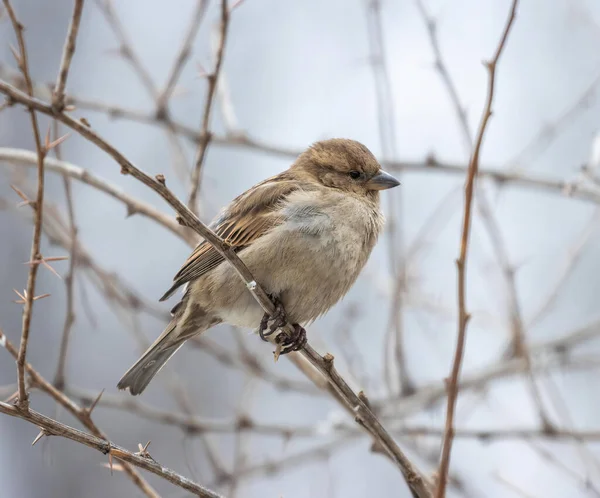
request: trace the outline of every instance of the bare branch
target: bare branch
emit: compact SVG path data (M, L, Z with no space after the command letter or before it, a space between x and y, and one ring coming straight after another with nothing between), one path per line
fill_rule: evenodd
M84 4L84 0L75 0L73 14L69 25L68 32L64 47L58 75L52 98L52 103L58 111L63 111L65 104L65 90L69 69L76 47L76 40Z
M211 139L211 134L209 128L212 109L224 56L224 53L228 30L229 19L230 13L227 4L227 0L221 0L220 40L217 48L215 66L211 74L207 75L208 85L200 134L199 146L196 154L195 165L191 177L191 187L187 204L194 213L197 213L197 197L200 189L201 171L208 146Z
M175 61L167 79L167 83L157 99L157 104L159 113L164 111L176 85L187 60L191 54L192 45L202 22L208 4L208 0L198 0L187 31L184 37L181 47L178 52Z
M81 422L95 436L103 439L107 439L105 434L98 428L92 420L89 411L80 407L45 379L28 363L25 364L27 372L31 378L33 384L52 397L58 403ZM128 475L136 486L138 486L147 498L160 498L154 490L129 464L125 463L123 467L124 472ZM0 343L13 357L17 357L17 351L0 329ZM19 411L19 416L25 416L31 413L29 409L27 413Z
M105 455L109 455L109 459L114 458L122 462L130 464L148 471L172 483L181 488L191 492L195 495L202 498L222 498L220 495L161 465L152 458L148 456L131 452L105 439L94 436L56 421L33 410L24 412L11 405L0 401L0 412L15 417L20 418L34 424L46 431L46 435L60 436L72 440L101 452Z
M29 407L28 395L25 385L25 365L32 315L32 311L35 294L36 278L39 265L31 265L28 273L25 304L23 313L21 342L17 359L17 379L19 395L17 406L26 413ZM29 108L31 122L37 155L37 194L34 206L35 218L30 256L30 261L42 259L40 247L42 228L44 189L44 158L47 152L42 143L36 114L33 109ZM27 51L23 34L24 28L18 20L9 0L2 0L11 20L18 42L19 47L18 64L25 80L28 96L33 97L33 86L29 71Z
M123 203L127 209L127 216L139 214L153 220L192 246L197 243L197 236L179 225L174 219L167 216L152 206L125 193L115 186L96 176L89 171L66 161L45 157L44 164L47 170L61 174L77 180L91 186ZM21 149L0 148L0 159L11 163L30 167L36 165L36 155L32 152Z
M458 279L458 298L459 318L457 343L450 377L447 382L448 394L446 421L438 479L435 496L439 498L444 498L446 488L454 430L454 412L458 394L458 384L460 371L466 339L466 332L469 315L466 310L466 270L471 220L471 213L475 179L478 172L480 151L487 124L492 113L492 108L495 86L495 76L496 66L502 52L515 17L518 0L513 0L511 10L499 44L491 61L486 63L489 76L489 84L486 104L477 135L469 166L465 189L465 204L459 257L457 261Z

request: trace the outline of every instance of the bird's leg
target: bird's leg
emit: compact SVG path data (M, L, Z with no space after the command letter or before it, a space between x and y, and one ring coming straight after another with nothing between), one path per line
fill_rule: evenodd
M293 324L294 330L294 334L289 337L285 334L281 334L276 338L279 344L283 346L280 355L288 354L293 351L299 351L306 345L307 341L306 331L303 327L298 324Z
M268 342L268 337L274 333L279 328L286 324L286 320L285 311L282 304L277 297L273 295L269 295L270 299L275 303L275 311L272 316L267 313L264 314L259 327L259 335L261 339ZM274 320L270 327L267 326L270 320ZM266 331L268 327L268 332Z

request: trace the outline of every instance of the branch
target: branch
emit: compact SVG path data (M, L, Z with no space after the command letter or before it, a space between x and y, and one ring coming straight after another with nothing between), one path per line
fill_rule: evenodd
M206 76L208 83L208 87L201 128L199 144L196 156L195 165L191 177L191 188L187 204L193 212L197 213L197 198L200 186L200 177L204 159L211 137L209 128L212 109L219 77L223 61L225 45L227 37L229 18L230 13L227 6L227 0L221 0L220 40L217 49L215 66L213 72Z
M505 44L515 17L518 0L513 0L511 10L502 36L493 58L486 66L489 76L489 84L486 104L477 135L469 166L465 190L465 204L459 257L457 261L458 281L458 302L459 314L457 343L450 377L447 384L448 392L447 411L438 480L435 494L436 498L444 498L454 432L454 412L459 388L458 384L460 371L466 339L466 331L469 315L466 310L466 270L471 220L472 204L475 180L479 166L479 157L485 131L491 114L495 87L495 76L496 66Z
M65 191L70 236L69 257L69 266L68 271L65 277L66 295L66 309L64 326L60 344L58 364L54 379L55 386L62 390L65 384L65 372L68 347L71 331L75 321L74 298L75 271L77 263L77 238L78 230L75 219L75 211L72 193L71 179L65 173L63 176L63 183ZM54 136L54 140L58 139L60 125L57 121L53 121ZM57 145L54 149L57 160L62 160L61 146Z
M58 111L63 110L65 105L65 91L68 74L73 55L76 47L76 41L83 8L84 0L75 0L73 14L69 25L68 32L64 47L58 75L52 98L52 103Z
M222 498L222 496L159 464L145 451L135 454L105 439L94 436L61 423L31 409L26 413L9 404L0 401L0 412L18 418L25 420L41 428L43 435L63 437L97 450L105 455L109 454L109 462L112 467L112 458L116 458L122 462L128 463L148 471L172 483L181 488L191 492L195 495L202 498Z
M111 156L121 167L121 173L132 176L154 190L178 212L181 223L193 229L214 247L235 269L253 296L267 314L272 316L275 311L275 307L263 289L255 280L246 266L229 246L197 218L195 214L180 201L166 186L164 176L158 174L155 180L136 167L116 149L90 128L80 121L63 112L57 113L50 105L28 96L5 82L0 81L0 92L11 97L14 101L36 110L52 116L76 131ZM419 471L414 468L412 464L385 430L376 417L367 406L352 390L333 366L333 358L330 354L322 357L308 345L301 352L325 377L348 409L353 411L362 426L384 450L387 455L397 464L414 494L419 498L430 497L429 485ZM293 334L293 327L289 324L281 328L289 335Z
M98 397L89 409L80 407L45 379L27 362L25 366L31 378L32 384L38 387L49 395L82 423L91 432L98 438L107 439L105 434L96 426L91 417L91 413L97 402ZM154 490L129 464L123 464L123 470L148 498L160 498ZM0 343L13 357L17 357L17 351L0 329ZM20 413L19 416L31 413L31 409L26 413Z
M197 236L184 229L172 218L159 211L151 205L135 198L119 189L115 186L96 176L88 170L68 162L45 156L44 165L47 170L64 175L82 182L103 192L124 204L127 209L127 216L138 214L151 219L191 245L195 245L197 241ZM0 159L11 163L30 167L36 165L37 155L27 150L0 147Z
M191 48L201 24L203 18L206 11L207 4L207 0L198 0L189 26L170 73L166 85L157 98L158 113L162 113L166 112L166 107L175 87L187 60L191 53Z
M22 320L22 333L17 361L18 407L25 412L29 409L28 394L26 390L24 375L28 342L31 323L37 273L39 267L38 263L30 265L26 288L26 296ZM30 261L35 261L43 259L40 250L43 213L44 185L44 160L47 150L42 144L36 114L33 109L29 107L29 111L37 155L37 192L35 204L32 204L35 214L32 244L30 254ZM23 33L24 27L18 20L9 0L3 0L13 26L18 41L20 56L13 52L25 80L28 95L33 97L33 85L30 77L27 53Z

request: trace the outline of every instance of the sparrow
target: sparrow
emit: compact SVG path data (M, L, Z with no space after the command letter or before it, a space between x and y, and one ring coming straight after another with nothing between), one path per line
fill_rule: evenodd
M168 300L180 286L184 289L181 300L171 310L172 319L163 332L141 357L124 375L118 383L118 389L128 389L132 395L140 394L173 354L190 338L222 323L258 330L263 339L275 330L265 332L267 322L275 317L275 329L285 323L294 324L295 337L284 339L282 354L302 348L306 341L305 326L324 314L348 292L365 265L383 227L384 219L380 206L380 191L398 186L399 181L383 170L374 156L366 146L354 140L335 138L314 143L298 156L289 169L257 184L233 200L208 226L234 250L277 305L276 317L266 315L231 265L206 241L200 242L175 276L171 287L159 300Z

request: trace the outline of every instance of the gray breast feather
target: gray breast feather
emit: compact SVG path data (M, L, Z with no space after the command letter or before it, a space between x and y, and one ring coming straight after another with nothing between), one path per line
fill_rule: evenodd
M320 235L327 231L332 229L332 224L329 216L322 211L317 207L309 205L289 205L284 208L284 212L287 219L285 225L288 230L293 231L298 231L305 234L316 236Z

